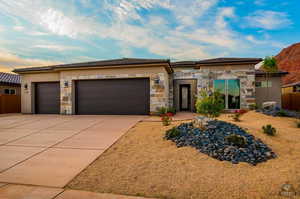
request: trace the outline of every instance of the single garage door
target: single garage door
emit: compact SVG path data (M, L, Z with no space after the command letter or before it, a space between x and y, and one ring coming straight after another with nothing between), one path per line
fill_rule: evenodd
M93 115L97 114L118 115L144 115L149 114L150 100L150 96L149 78L142 78L140 79L120 79L98 80L81 80L76 82L76 113L88 115L89 114Z
M45 83L36 83L35 92L35 104L36 104L35 108L35 112L38 114L59 114L60 112L60 86L59 82L49 82Z

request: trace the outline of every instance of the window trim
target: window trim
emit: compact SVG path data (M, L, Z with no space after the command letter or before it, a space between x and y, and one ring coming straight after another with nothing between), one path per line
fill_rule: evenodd
M4 90L3 88L3 93L6 95L16 95L17 93L16 89L6 88Z

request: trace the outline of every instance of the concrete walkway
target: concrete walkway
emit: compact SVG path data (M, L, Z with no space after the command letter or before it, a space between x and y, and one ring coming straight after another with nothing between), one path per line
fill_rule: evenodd
M133 126L139 121L147 116L73 116L51 115L11 115L4 117L0 117L0 183L7 183L62 188L91 163ZM45 198L53 198L61 189L40 188L45 191L39 189L33 193L41 193L46 194ZM7 193L16 186L20 188L20 194L27 193L21 189L30 190L34 188L22 187L16 185L10 185L2 187L2 195L4 187Z
M0 184L0 198L3 199L145 199L141 197L124 196L120 195L108 194L96 193L83 191L71 190L66 190L59 188L40 187L36 186L13 185L11 184Z
M173 115L172 120L175 121L182 121L195 119L193 118L198 114L191 112L178 112L174 117ZM157 116L151 116L146 118L142 121L153 122L161 122L161 117Z

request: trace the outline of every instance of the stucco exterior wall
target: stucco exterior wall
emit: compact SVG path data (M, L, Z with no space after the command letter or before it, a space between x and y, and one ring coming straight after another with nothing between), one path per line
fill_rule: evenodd
M256 102L258 106L261 106L263 102L270 101L276 101L279 107L281 107L281 88L282 84L281 81L281 77L270 77L268 81L271 82L272 86L273 87L267 88L256 88ZM266 81L266 78L264 77L256 77L256 81Z
M20 95L21 94L21 90L20 86L16 86L6 85L1 85L0 83L0 94L4 94L4 90L7 89L15 89L16 91L16 95Z
M129 68L108 69L80 70L71 70L61 71L60 75L61 89L61 114L75 114L75 80L98 79L104 79L127 78L150 78L150 112L155 112L158 107L166 106L165 107L169 106L169 83L168 74L163 66L159 67ZM65 82L68 82L69 87L65 87ZM155 80L159 80L158 84Z
M55 82L60 81L60 75L57 71L57 73L45 73L25 74L21 74L21 112L24 113L33 113L34 107L34 83L37 82ZM27 89L25 89L25 84L27 84Z

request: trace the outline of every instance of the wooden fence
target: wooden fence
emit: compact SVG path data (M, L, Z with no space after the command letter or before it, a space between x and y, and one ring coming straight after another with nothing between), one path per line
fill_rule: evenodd
M282 95L282 106L284 109L300 111L300 93L287 93Z
M20 113L21 111L21 96L19 95L8 95L0 94L0 114L9 113Z

